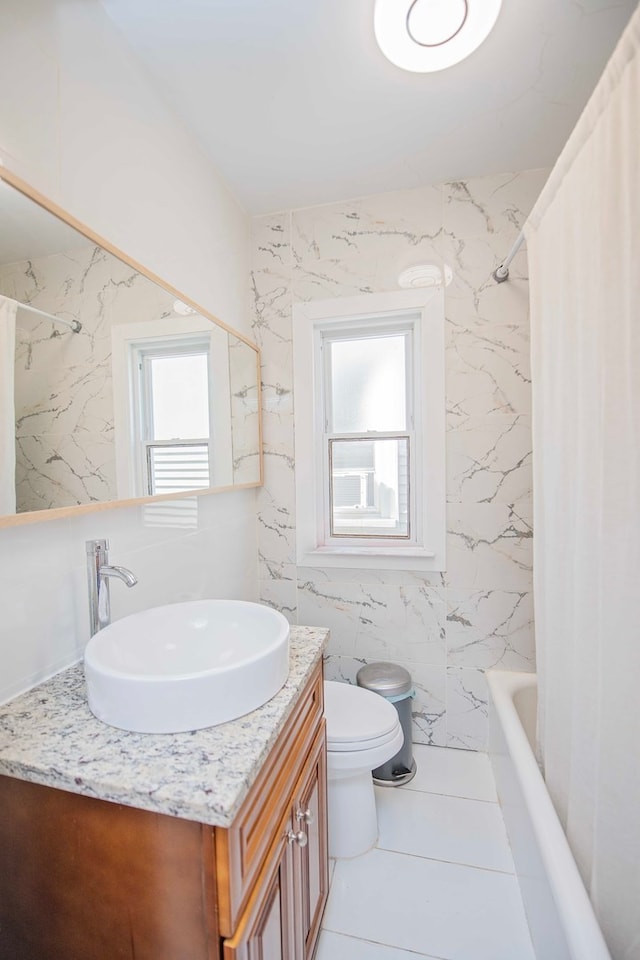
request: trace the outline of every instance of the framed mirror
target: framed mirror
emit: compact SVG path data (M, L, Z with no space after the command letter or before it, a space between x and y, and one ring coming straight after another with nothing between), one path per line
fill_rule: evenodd
M262 478L259 357L257 346L72 218L7 171L0 171L0 524L10 525L42 518L44 511L87 511L117 503L182 497L203 491L260 485Z

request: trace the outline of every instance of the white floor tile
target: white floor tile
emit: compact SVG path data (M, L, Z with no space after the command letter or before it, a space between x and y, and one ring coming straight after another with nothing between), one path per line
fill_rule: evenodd
M430 792L473 799L497 801L494 779L488 756L480 752L414 744L413 750L417 765L417 773L413 780L402 789Z
M421 960L429 955L402 950L368 941L333 933L329 931L323 931L320 936L317 952L314 960Z
M337 863L324 920L324 928L333 932L447 960L535 960L525 919L516 878L510 875L380 850L374 850L362 857Z
M495 803L398 789L376 788L379 832L378 848L511 873L515 871L500 807Z

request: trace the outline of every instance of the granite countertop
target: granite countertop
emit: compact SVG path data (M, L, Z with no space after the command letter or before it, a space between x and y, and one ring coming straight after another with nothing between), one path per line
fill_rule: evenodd
M194 732L174 734L134 734L108 726L95 718L88 707L82 663L75 665L0 707L0 773L51 787L216 826L229 827L322 653L329 631L316 628L292 626L290 638L290 674L280 692L260 708L236 720Z

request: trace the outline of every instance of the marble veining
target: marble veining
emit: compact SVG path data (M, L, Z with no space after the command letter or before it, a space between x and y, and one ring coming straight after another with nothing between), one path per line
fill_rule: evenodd
M0 266L0 291L20 301L67 319L81 319L82 330L78 335L19 309L16 331L16 495L19 512L116 499L113 392L110 357L112 326L144 318L157 320L171 313L172 299L167 292L100 248L86 243L74 250Z
M254 483L260 472L260 435L258 386L256 380L256 355L254 350L238 338L229 333L227 337L228 341L229 374L233 480L233 484Z
M522 670L534 669L532 590L532 465L527 263L522 249L511 264L509 283L497 285L490 276L514 241L545 180L546 171L535 170L457 181L265 216L254 220L252 279L253 328L261 350L264 405L265 484L258 494L260 596L292 620L331 628L326 663L327 676L352 682L361 664L380 659L401 663L414 676L413 739L418 742L483 750L488 735L485 670L492 666ZM447 567L442 574L296 567L296 528L293 369L293 303L397 289L400 270L424 261L451 268L451 282L445 287L447 448Z
M289 677L278 694L260 708L232 722L189 733L156 735L131 733L113 728L94 718L88 708L82 664L76 664L0 708L0 773L51 787L216 826L229 827L322 653L327 637L327 630L299 626L291 628Z

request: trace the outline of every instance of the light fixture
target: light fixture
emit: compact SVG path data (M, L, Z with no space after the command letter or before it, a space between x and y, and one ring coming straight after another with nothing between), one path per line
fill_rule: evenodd
M186 304L179 300L175 300L173 304L173 309L176 314L183 316L191 316L196 314L196 310L192 307Z
M480 46L492 30L500 11L502 0L375 0L374 29L377 42L384 55L397 66L412 72L435 72L454 65L467 57Z
M402 288L410 289L421 287L433 287L443 285L448 286L451 282L453 275L450 267L445 263L443 271L437 264L431 263L425 263L412 266L402 271L398 276L398 285Z

